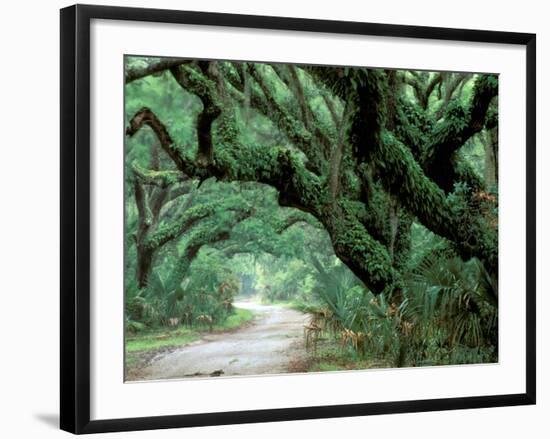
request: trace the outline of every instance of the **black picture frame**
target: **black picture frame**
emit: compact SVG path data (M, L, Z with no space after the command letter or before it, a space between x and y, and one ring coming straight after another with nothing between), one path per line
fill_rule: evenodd
M80 5L61 9L61 115L61 164L61 273L61 350L60 425L62 429L76 434L166 428L356 416L536 404L535 304L536 212L535 162L536 132L536 38L534 34L351 22L150 9ZM356 404L213 413L188 414L120 419L90 420L90 176L90 23L91 19L121 20L315 32L454 41L510 44L526 46L526 158L527 162L526 231L526 338L526 392L515 394Z

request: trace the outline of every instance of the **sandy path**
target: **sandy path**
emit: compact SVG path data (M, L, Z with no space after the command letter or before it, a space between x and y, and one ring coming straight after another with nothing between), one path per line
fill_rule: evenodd
M138 380L166 379L214 376L248 375L282 373L288 372L289 363L304 359L306 355L303 338L303 326L307 319L307 315L294 310L275 305L263 305L252 302L235 302L236 307L249 309L255 312L256 316L252 324L236 331L207 335L201 340L154 359L150 365L140 371Z

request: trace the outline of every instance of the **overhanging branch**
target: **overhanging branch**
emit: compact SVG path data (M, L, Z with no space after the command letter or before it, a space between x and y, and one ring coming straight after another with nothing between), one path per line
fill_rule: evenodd
M179 58L164 58L156 62L148 65L144 67L134 68L127 68L125 75L125 83L127 84L141 78L154 74L159 73L163 71L183 64L187 64L193 61Z

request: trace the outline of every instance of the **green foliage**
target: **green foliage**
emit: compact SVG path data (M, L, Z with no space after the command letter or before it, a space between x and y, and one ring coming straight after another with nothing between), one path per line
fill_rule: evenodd
M193 342L199 339L201 335L197 330L184 327L179 327L175 328L164 328L148 330L141 329L135 334L130 335L126 337L126 354L130 353L155 350L160 348L173 347L179 347ZM213 325L213 331L221 331L235 329L241 327L249 322L255 317L251 311L243 309L236 309L234 313L230 316L221 324Z
M126 337L126 352L129 353L151 350L166 347L172 347L181 346L193 342L199 338L199 334L190 329L184 328L179 328L172 331L166 331L165 329L149 331L143 331L137 335Z
M311 283L312 267L300 259L293 258L291 259L283 258L279 261L273 261L265 267L276 268L271 272L266 272L266 268L263 269L259 277L258 288L262 293L264 300L270 302L287 301L294 300L298 301L309 296L312 287Z
M497 362L497 305L496 284L476 258L465 263L458 257L443 259L435 252L431 257L424 259L419 268L407 276L402 303L398 306L384 294L375 297L362 286L349 272L337 266L319 276L319 287L316 291L319 302L316 315L322 315L316 321L347 349L352 349L359 358L376 358L398 367L485 362Z
M459 258L442 259L433 257L424 260L419 270L410 277L405 298L400 308L401 328L407 328L405 339L407 348L408 361L413 365L461 363L466 362L497 362L497 302L496 284L488 274L479 260L473 259L465 263Z

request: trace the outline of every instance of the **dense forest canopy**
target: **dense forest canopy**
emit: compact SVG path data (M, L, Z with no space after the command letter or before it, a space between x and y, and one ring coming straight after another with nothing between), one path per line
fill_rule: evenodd
M498 76L483 74L161 58L127 56L125 90L126 144L125 148L126 308L128 330L172 322L213 325L231 315L234 296L261 293L268 300L300 300L318 318L332 321L334 328L358 353L367 349L384 355L391 351L396 365L420 364L438 356L440 362L495 361L496 355L498 249ZM459 359L453 345L463 346Z

